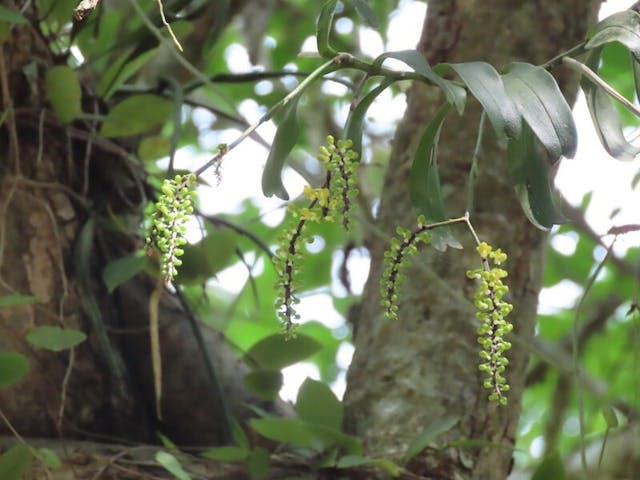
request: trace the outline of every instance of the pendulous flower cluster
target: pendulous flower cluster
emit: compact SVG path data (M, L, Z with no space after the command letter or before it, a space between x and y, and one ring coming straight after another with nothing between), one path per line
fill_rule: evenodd
M399 295L399 288L405 276L400 271L409 265L410 257L415 256L418 251L418 246L421 242L427 244L430 239L427 229L428 227L424 215L418 216L418 226L416 230L412 231L400 226L396 228L397 235L391 239L390 246L384 253L384 259L385 269L382 275L380 284L381 290L381 304L384 309L384 313L386 318L393 320L397 319L398 306L397 302Z
M161 274L168 286L178 273L177 269L182 263L179 257L184 253L182 246L187 243L185 236L186 232L186 224L189 217L193 212L193 200L195 196L194 188L196 177L192 174L186 175L177 175L172 179L165 179L161 188L161 193L151 217L151 226L146 241L146 247L148 252L155 250L159 253Z
M303 257L301 247L304 243L314 241L308 230L308 222L331 222L341 219L345 229L349 228L349 218L352 207L351 201L357 193L357 153L351 150L352 144L351 140L336 140L331 136L327 136L327 146L320 147L317 158L326 167L327 175L323 186L319 188L304 187L304 196L310 201L306 207L299 208L292 204L290 208L294 221L283 231L278 240L279 246L274 255L273 262L278 278L276 286L277 293L276 304L278 315L286 331L290 332L299 316L295 311L295 305L300 302L295 293L299 286L297 279Z
M504 300L504 296L508 291L508 287L502 283L508 272L498 267L506 261L507 255L499 249L494 250L489 244L483 242L476 248L484 265L480 268L471 270L466 273L469 278L479 280L479 287L474 297L474 303L477 310L476 316L480 320L481 324L477 331L478 335L478 342L481 346L480 356L481 360L479 368L486 376L482 386L490 391L489 400L497 402L501 405L507 405L506 392L510 389L504 374L509 362L504 353L512 347L504 338L513 329L513 325L505 319L512 310L513 306Z

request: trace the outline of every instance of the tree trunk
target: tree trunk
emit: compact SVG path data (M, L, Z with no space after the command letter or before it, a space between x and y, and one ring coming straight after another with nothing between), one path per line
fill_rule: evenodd
M379 281L383 266L383 252L389 242L380 236L367 239L371 255L371 270L355 325L355 354L349 372L346 399L348 429L364 438L370 454L394 458L402 457L409 442L429 426L452 415L456 425L436 440L438 447L455 440L479 440L496 445L482 448L453 447L427 450L410 463L411 470L430 478L447 479L457 478L492 479L505 478L510 469L528 356L526 345L533 334L544 256L546 234L532 227L524 217L508 180L504 146L499 145L487 127L481 153L472 220L482 240L502 249L510 256L506 266L514 311L510 317L518 340L509 352L508 381L511 387L508 406L500 407L487 403L488 392L482 388L472 296L476 285L465 277L466 270L477 267L479 260L468 232L461 227L454 231L465 250L440 253L428 247L415 259L400 290L398 321L384 319L379 303ZM600 1L586 1L433 0L428 3L428 11L418 48L431 63L486 60L499 69L516 60L540 64L581 41L595 18ZM407 180L414 150L422 131L444 99L438 90L417 83L409 91L405 116L396 133L378 215L378 226L391 236L396 225L412 226L416 218L407 194ZM439 145L438 159L446 206L450 216L463 215L466 200L465 187L478 127L480 107L471 99L463 117L452 114L446 119ZM569 100L574 98L577 87L576 79L566 71L554 72Z

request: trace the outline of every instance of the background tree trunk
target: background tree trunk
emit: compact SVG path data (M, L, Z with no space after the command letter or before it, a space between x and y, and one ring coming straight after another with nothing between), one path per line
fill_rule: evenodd
M459 419L453 428L437 440L440 445L456 440L481 440L509 447L429 449L412 462L411 470L435 478L505 478L510 469L511 460L528 357L527 342L532 337L542 273L546 235L527 223L507 177L505 148L498 144L487 126L480 160L472 218L481 238L508 253L510 301L516 307L510 317L519 340L509 352L509 405L503 408L489 405L478 367L478 349L472 296L476 285L465 277L466 270L477 267L479 261L468 233L462 228L455 231L465 250L440 253L429 247L415 260L401 288L399 318L394 322L384 319L379 306L379 282L387 239L373 236L367 240L372 259L371 270L356 323L355 354L349 371L346 401L349 430L364 438L370 453L386 457L401 457L410 441L430 425L449 416ZM581 41L596 15L600 1L589 1L433 0L428 3L428 11L418 48L431 63L485 60L499 69L516 60L540 64ZM391 236L396 225L412 225L416 220L405 188L414 150L422 131L443 101L438 90L417 83L409 90L405 116L396 133L379 209L378 226ZM463 118L450 113L440 139L438 158L445 202L450 216L462 215L466 205L465 185L476 137L480 109L475 101L470 101ZM574 76L559 70L554 73L565 93L573 99L577 86Z

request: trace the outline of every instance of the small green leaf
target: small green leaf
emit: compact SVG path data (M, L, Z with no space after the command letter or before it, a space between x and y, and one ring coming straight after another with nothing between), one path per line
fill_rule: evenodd
M20 381L28 373L29 367L29 362L26 356L16 352L8 352L4 353L0 353L0 387L10 386Z
M341 430L344 416L344 406L338 399L330 388L324 383L308 378L307 378L302 385L299 390L295 407L298 414L299 418L313 424L322 425L337 430Z
M248 471L250 480L261 480L267 478L271 465L271 461L269 453L265 448L257 447L250 454L247 460L247 471Z
M15 444L0 456L0 478L3 480L21 480L28 470L32 463L34 458L30 450L26 445L20 444Z
M4 20L11 24L18 25L24 25L28 23L28 20L21 13L17 11L0 5L0 20Z
M437 161L437 147L442 126L449 109L449 105L445 103L436 113L425 129L416 151L409 175L409 192L412 203L429 221L444 221L447 217L441 192Z
M401 471L400 466L389 460L380 458L373 458L360 455L346 455L339 458L335 466L337 469L346 469L360 467L366 465L371 465L376 467L395 478L399 476Z
M549 167L536 147L534 135L528 125L523 125L522 133L519 138L509 140L508 147L508 162L513 185L520 201L522 209L529 220L537 227L544 230L550 229L554 224L563 223L564 218L555 205L552 196L549 177Z
M0 308L5 307L12 307L18 305L25 305L37 303L39 300L36 296L28 295L12 294L10 295L0 296Z
M620 425L616 414L614 410L610 405L605 405L602 410L602 413L608 428L613 429L611 428L616 428Z
M272 147L269 153L262 177L262 189L265 196L269 197L275 194L278 197L284 200L288 200L289 196L281 181L281 173L286 159L296 143L299 132L299 128L296 113L299 96L297 96L284 106L282 113L282 119L276 132Z
M322 346L318 341L306 335L298 334L294 338L287 339L280 333L276 333L265 338L259 341L255 344L245 353L244 358L245 362L258 368L277 370L305 359L317 352Z
M62 466L62 462L59 456L52 450L48 448L38 448L37 451L39 457L49 468L56 469L60 468Z
M264 400L270 401L276 398L282 386L283 380L282 372L279 370L267 370L261 369L252 371L245 375L244 379L244 383L249 391Z
M47 70L45 77L45 87L49 101L56 116L64 123L69 123L82 114L82 104L81 106L82 94L81 87L77 77L75 71L69 67L64 65L58 65Z
M384 91L392 82L391 80L384 80L364 96L357 104L354 109L350 112L344 127L345 138L353 141L352 150L358 154L360 161L362 153L362 143L364 118L369 108L378 95Z
M179 480L191 480L191 478L174 455L164 451L158 451L155 456L155 460L170 473L175 476Z
M593 29L591 36L585 45L585 49L594 49L615 41L624 45L633 53L640 56L640 15L632 10L625 10L613 14L599 22Z
M521 117L515 105L506 92L502 79L496 70L489 64L485 62L467 62L469 63L448 64L458 75L467 86L476 99L480 102L499 137L516 137L520 134L521 126Z
M442 89L445 94L447 101L454 106L459 114L463 113L466 101L466 90L453 82L438 75L430 66L423 54L416 50L404 50L406 51L386 52L382 54L374 61L374 65L382 65L385 59L392 58L399 60L411 67L414 71Z
M213 277L221 270L233 263L240 235L228 228L218 228L207 226L207 235L201 240L194 244L187 244L183 246L184 254L181 258L182 262L177 279L181 284L200 284Z
M82 331L71 329L63 328L56 326L45 325L32 329L26 336L27 341L34 346L58 352L72 348L86 340L86 336Z
M223 462L242 462L248 457L249 453L248 449L238 446L224 446L222 447L216 447L208 449L201 454L202 457Z
M330 36L333 26L333 21L337 0L328 0L323 6L319 15L316 27L317 47L319 53L322 57L327 58L334 57L338 52L330 46Z
M502 77L507 92L516 105L521 115L550 154L554 162L562 156L572 158L575 154L577 146L577 133L571 110L563 96L555 80L548 71L541 67L519 62L513 62L508 68L508 73Z
M107 100L112 96L114 92L151 59L157 54L160 48L158 47L149 50L137 56L132 58L131 53L126 53L113 62L101 77L99 84L96 90L99 96Z
M559 453L556 452L544 458L533 473L532 480L547 480L551 479L556 480L564 480L567 478L565 469Z
M146 94L132 96L115 105L108 114L103 123L101 130L101 135L108 138L113 137L130 136L142 133L157 125L163 124L169 119L173 110L173 102L157 95Z
M347 0L355 9L366 25L374 29L379 30L380 24L376 14L366 0Z
M145 269L148 262L148 257L138 254L136 254L114 260L108 263L103 270L102 278L110 294L118 287L126 282Z
M440 435L452 429L459 421L459 417L455 416L447 416L432 423L421 433L410 442L405 453L405 460L407 461L419 454Z

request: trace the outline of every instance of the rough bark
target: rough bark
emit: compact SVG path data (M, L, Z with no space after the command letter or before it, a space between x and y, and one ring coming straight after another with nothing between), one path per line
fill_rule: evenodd
M431 478L505 478L511 463L511 448L514 444L528 352L516 344L509 354L509 405L504 409L487 403L487 391L481 387L472 297L475 285L465 277L465 270L476 267L478 259L467 231L461 228L455 231L465 250L440 253L428 248L416 259L401 289L399 319L393 323L383 318L379 304L379 283L386 240L370 237L371 271L356 324L355 353L349 372L346 399L348 429L364 438L370 453L386 457L401 457L409 441L431 424L453 414L459 421L437 441L440 446L455 440L481 440L508 447L428 449L409 465L413 471ZM588 1L430 0L419 49L431 63L485 60L499 69L514 60L541 63L581 41L596 14L599 1ZM514 335L526 343L532 337L544 258L545 234L527 223L507 178L504 149L487 130L481 154L472 218L481 238L507 252L511 303L516 306L510 318L515 325ZM405 116L396 133L377 220L380 228L392 235L395 224L410 225L416 220L407 193L407 177L417 140L443 99L438 90L415 84L409 91ZM445 203L451 216L461 215L465 208L465 184L476 137L480 108L471 100L463 117L451 113L445 123L439 146L439 165ZM554 72L570 101L578 88L574 77L561 70Z

